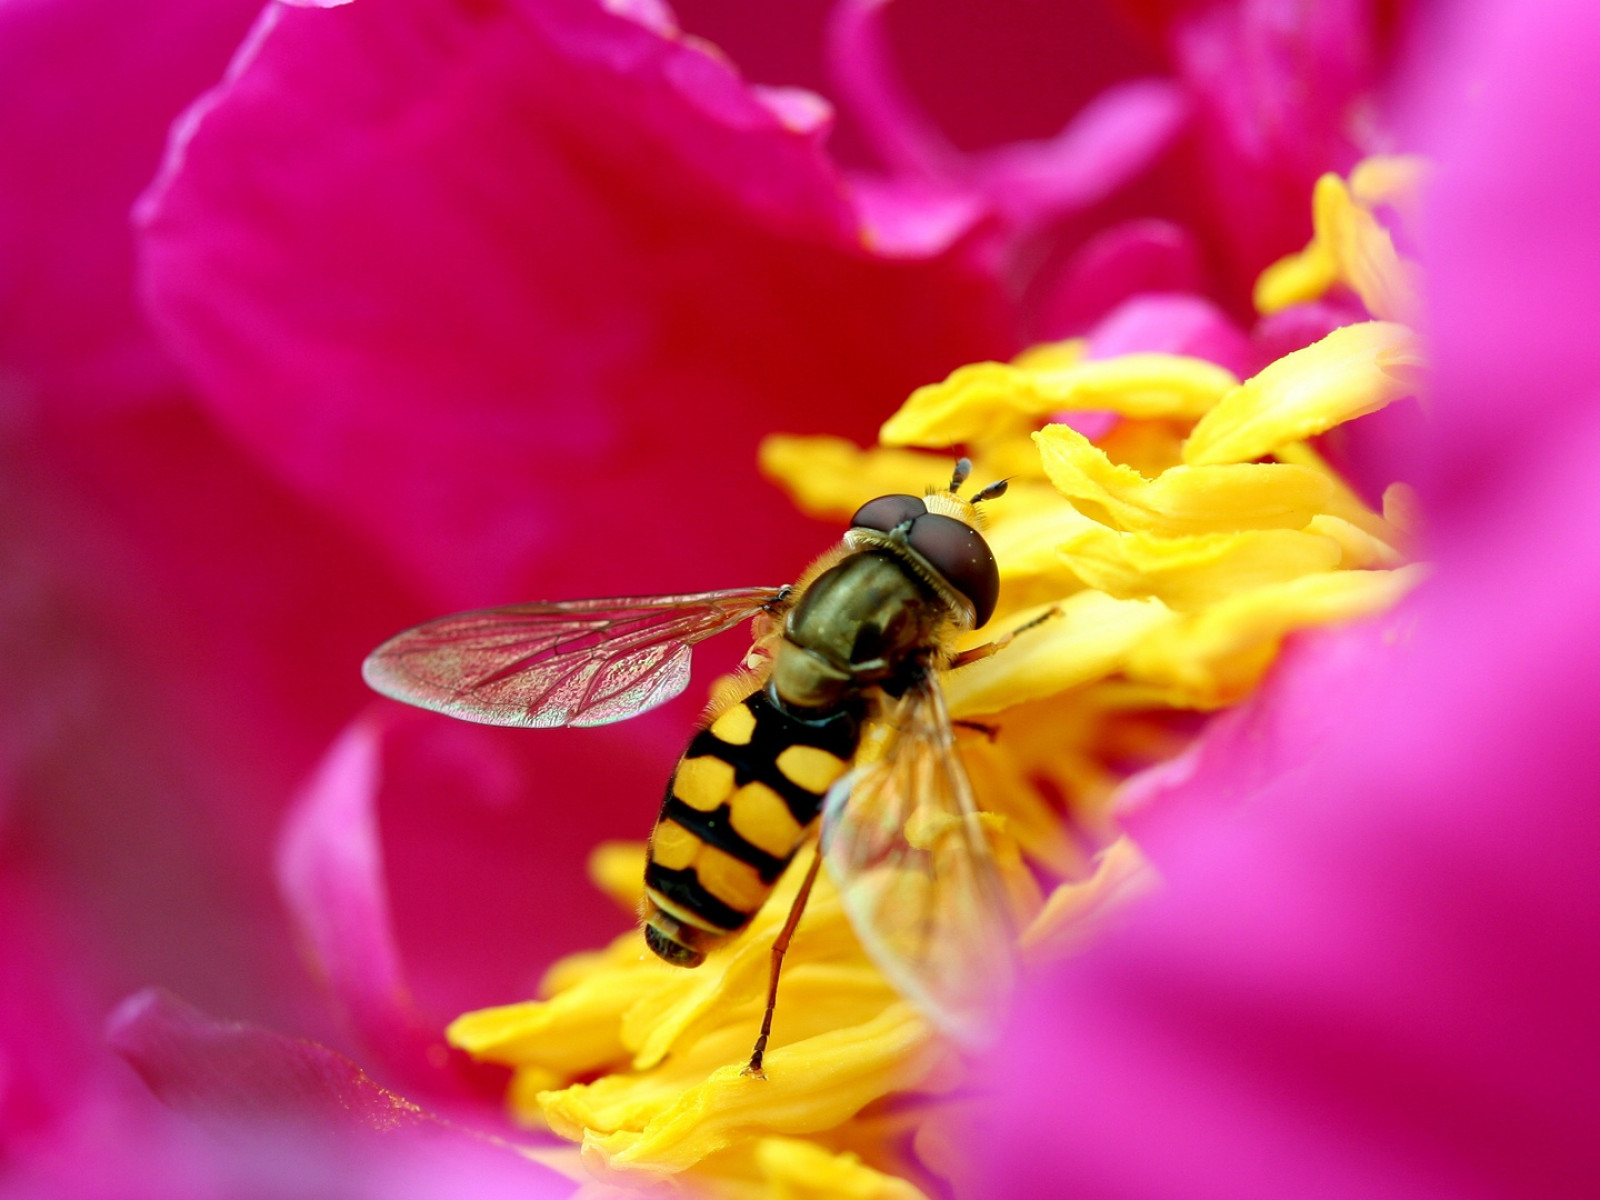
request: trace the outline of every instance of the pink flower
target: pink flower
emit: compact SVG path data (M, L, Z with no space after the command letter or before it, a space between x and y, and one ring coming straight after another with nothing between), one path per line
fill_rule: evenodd
M597 839L638 834L697 701L623 728L546 739L422 722L371 704L355 672L361 654L392 630L451 606L549 596L688 589L785 578L824 538L756 477L756 441L775 429L864 435L914 386L1038 336L1102 326L1103 337L1189 339L1242 356L1225 281L1304 237L1302 194L1282 243L1236 251L1229 208L1171 184L1182 120L1217 109L1233 146L1272 111L1214 98L1180 53L1183 91L1152 46L1078 32L1040 56L1079 88L1041 128L980 103L932 147L872 56L879 12L841 6L831 48L862 111L854 153L829 154L827 109L812 96L751 85L650 3L409 1L333 8L50 0L0 9L10 138L0 219L8 319L0 336L11 496L4 619L22 653L7 672L0 814L23 905L49 912L17 986L86 996L44 1039L27 1039L46 1002L19 1004L7 1048L85 1067L25 1072L26 1118L46 1182L99 1129L109 1158L170 1137L174 1178L251 1179L251 1164L210 1158L134 1098L96 1038L109 999L156 981L213 1010L338 1041L352 1029L377 1075L447 1108L487 1096L482 1080L437 1054L443 1018L520 991L556 953L594 942L623 920L587 896L582 859ZM225 1108L220 1087L176 1087L205 1055L256 1054L332 1082L322 1102L366 1087L338 1055L146 999L120 1012L116 1044L164 1098L186 1108ZM969 43L908 55L948 32L935 22L892 38L914 89L941 60L959 75ZM1344 113L1331 104L1292 146L1295 177L1333 166ZM1337 75L1342 96L1366 90L1374 67L1343 52L1297 59ZM329 977L343 1023L329 1019L295 957L297 934ZM1157 301L1144 327L1118 305L1145 292L1204 291L1221 303ZM291 1089L257 1097L276 1115L315 1103ZM708 26L743 20L733 6L703 14Z
M1590 682L1600 661L1592 611L1600 589L1593 549L1600 535L1592 455L1600 451L1600 377L1588 303L1600 241L1592 210L1600 123L1586 97L1600 62L1600 21L1584 6L1525 7L1499 1L1470 8L1421 44L1452 48L1416 86L1416 139L1437 153L1426 253L1437 378L1427 446L1393 446L1423 488L1437 578L1380 624L1301 644L1252 703L1215 723L1187 759L1143 788L1133 822L1170 884L1117 938L1037 984L995 1067L1003 1098L992 1115L988 1186L996 1195L1592 1195L1600 1181L1594 1138L1600 1068L1592 1005L1600 982L1600 902L1592 868L1600 846L1600 774Z
M374 626L410 585L409 616L522 595L674 590L787 574L811 551L815 537L755 475L755 441L777 425L862 434L908 389L966 359L1010 351L1018 339L995 269L997 249L1027 223L967 198L968 220L914 237L884 222L942 210L914 179L840 172L821 151L822 109L744 82L649 6L623 14L576 2L466 10L421 0L411 8L269 9L224 83L187 116L140 214L150 312L200 385L198 399L279 485L319 506L390 578L329 563L323 605L337 615L380 585L391 593L359 615ZM388 893L410 987L431 1021L515 991L556 951L592 942L619 920L588 901L550 921L503 905L538 877L549 895L587 896L581 865L596 837L633 834L680 740L693 700L661 718L563 740L418 726L403 746L379 736ZM389 615L386 627L313 664L294 651L272 669L314 679L406 622ZM1128 117L1147 126L1145 157L1164 145L1173 115L1145 89ZM1104 138L1048 151L1092 174ZM1141 163L1122 148L1098 173L1102 193ZM288 864L293 907L314 924L300 869ZM409 1024L401 1010L348 997L351 1009ZM617 552L596 552L599 531L616 531ZM1051 215L1087 201L1051 200ZM412 1035L366 1029L381 1042Z

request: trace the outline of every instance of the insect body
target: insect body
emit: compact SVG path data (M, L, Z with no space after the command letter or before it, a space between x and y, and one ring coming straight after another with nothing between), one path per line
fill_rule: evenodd
M708 949L748 925L819 817L827 791L847 769L860 737L859 705L844 705L816 719L801 718L772 698L766 689L759 689L726 710L696 735L672 776L650 844L643 908L645 942L662 958L679 966L699 966Z
M757 625L743 690L712 711L673 773L651 841L642 907L646 942L664 960L688 968L749 923L821 817L821 846L776 946L766 1016L748 1071L760 1075L782 956L824 857L864 944L892 981L946 1030L969 1034L1009 979L1011 942L1006 908L940 693L938 672L990 652L999 642L958 656L954 637L984 624L994 609L999 580L993 557L976 526L976 505L1005 491L1001 481L963 501L957 494L971 467L962 459L948 489L925 496L881 496L859 509L843 541L792 586L661 597L525 605L442 618L400 634L370 655L363 672L373 688L395 698L482 723L541 727L602 724L635 715L676 695L687 685L690 647L749 618Z

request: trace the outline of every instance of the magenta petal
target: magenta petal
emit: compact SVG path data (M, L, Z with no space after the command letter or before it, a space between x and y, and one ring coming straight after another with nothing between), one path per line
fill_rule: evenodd
M852 196L863 223L863 236L876 252L887 257L919 258L938 253L983 226L989 215L989 206L969 189L931 181L893 179L858 174L850 179Z
M154 171L168 126L180 109L219 76L260 0L53 0L0 6L0 175L0 371L7 379L5 404L24 399L42 403L44 413L63 402L92 410L159 395L179 380L138 314L131 285L132 251L127 211Z
M565 1196L571 1184L519 1155L512 1146L455 1126L375 1083L353 1062L317 1043L291 1038L246 1023L215 1020L169 994L151 988L128 998L109 1019L107 1035L111 1044L162 1102L215 1131L230 1134L235 1160L246 1162L252 1149L278 1165L279 1171L304 1171L327 1186L342 1179L340 1194L381 1197L398 1188L419 1196L478 1194L473 1184L488 1186L490 1195Z
M1174 24L1172 53L1194 100L1201 168L1197 173L1214 211L1214 224L1228 244L1242 283L1248 281L1271 260L1302 245L1310 231L1305 199L1321 172L1347 170L1358 155L1358 138L1377 71L1374 5L1368 0L1232 0L1226 3L1193 6Z
M1048 339L1078 334L1125 301L1144 293L1198 293L1203 281L1201 253L1191 232L1166 221L1140 220L1117 224L1089 239L1063 267L1041 301L1038 336Z
M1113 85L1090 102L1056 137L1046 142L1013 144L977 157L974 166L980 188L994 206L1021 228L1037 227L1080 210L1103 199L1149 168L1177 137L1187 119L1188 107L1184 93L1175 85L1159 80L1135 80Z
M1443 34L1458 49L1443 81L1428 94L1417 122L1418 135L1439 146L1444 160L1432 185L1425 234L1432 329L1438 348L1438 395L1458 398L1461 419L1439 424L1448 458L1430 496L1442 512L1473 513L1505 470L1549 438L1563 438L1567 422L1587 419L1600 388L1600 340L1594 336L1594 290L1600 247L1593 198L1600 187L1600 109L1584 101L1600 74L1600 13L1586 4L1555 4L1531 10L1499 3L1481 5L1473 20Z
M475 1095L483 1079L442 1056L437 1031L462 1011L532 995L540 975L558 955L583 949L623 933L637 918L597 892L585 873L587 857L598 841L647 835L653 804L692 727L695 703L688 697L620 726L578 731L529 732L468 725L380 701L335 742L311 783L301 791L279 847L280 882L302 940L354 1030L380 1057L384 1069L412 1087L459 1093L464 1080Z
M1394 637L1358 630L1288 660L1255 705L1220 722L1187 762L1143 783L1146 833L1168 884L1116 938L1038 982L998 1060L1003 1100L988 1144L993 1194L1305 1196L1593 1196L1600 1188L1600 1033L1593 1006L1600 989L1600 750L1595 737L1600 651L1593 614L1600 591L1600 493L1593 484L1600 447L1600 372L1593 340L1570 303L1591 290L1600 226L1583 218L1595 177L1596 116L1582 81L1600 69L1600 15L1590 8L1493 3L1473 8L1462 60L1429 97L1447 135L1432 238L1437 470L1430 487L1434 576L1394 618Z
M828 38L833 70L851 113L859 120L897 184L919 189L937 181L978 198L1017 231L1032 230L1098 202L1146 169L1172 143L1186 117L1187 99L1176 85L1157 80L1120 81L1094 96L1061 132L1049 140L1015 143L969 156L954 150L904 90L887 47L883 16L890 0L841 0L833 9Z
M1118 307L1088 333L1089 358L1108 358L1130 353L1155 352L1202 358L1225 367L1241 377L1252 375L1255 358L1249 338L1216 305L1199 296L1162 294L1137 296Z
M1577 512L1569 502L1600 444L1600 424L1591 419L1582 444L1527 501L1533 513L1565 494L1569 524L1515 559L1460 561L1412 607L1415 644L1396 653L1374 638L1355 676L1340 654L1289 663L1275 696L1326 697L1331 707L1307 723L1293 713L1244 716L1209 750L1161 787L1170 819L1144 828L1169 887L1122 937L1040 982L999 1059L1007 1095L992 1148L994 1194L1027 1194L1045 1181L1065 1191L1160 1197L1208 1186L1220 1195L1589 1195L1600 1181L1592 1118L1600 1108L1600 1051L1590 1003L1600 983L1600 900L1592 881L1600 847L1600 761L1594 752L1592 696L1551 704L1562 683L1600 672L1589 599L1600 592L1600 568L1592 563L1541 598L1519 595L1513 581L1575 533L1600 532L1600 506L1592 492Z
M1414 620L1408 603L1395 613L1352 627L1300 635L1286 642L1278 663L1261 687L1245 702L1215 717L1183 754L1129 778L1117 794L1117 822L1159 861L1169 840L1193 829L1197 823L1230 821L1249 800L1265 789L1315 777L1321 752L1355 706L1364 701L1368 678L1375 667L1391 666Z
M961 252L906 264L866 255L848 187L821 152L819 126L751 91L717 55L589 1L398 0L329 10L276 10L226 84L194 111L144 209L145 267L151 306L223 424L278 474L372 539L427 587L440 608L550 596L551 581L579 579L619 594L737 585L793 571L784 549L805 526L754 468L758 438L776 428L867 434L907 391L965 361L1011 350L1000 292ZM679 545L706 513L719 531L689 562ZM595 536L626 538L627 555L597 556Z
M836 0L830 14L827 46L830 70L840 94L863 129L884 166L897 175L924 180L949 179L959 172L960 156L906 92L887 43L884 14L891 0Z
M348 1023L387 1075L434 1096L477 1099L501 1085L497 1072L476 1068L446 1048L440 1031L461 1010L531 994L537 977L555 956L620 933L633 919L604 900L585 877L584 863L593 844L608 835L643 837L647 810L619 803L610 818L595 789L649 802L686 734L671 721L659 746L647 717L635 728L530 737L526 731L489 730L402 710L386 702L343 732L293 805L278 846L279 881L302 942ZM556 796L583 797L579 804L557 805Z
M214 1020L168 993L151 988L129 997L109 1019L107 1035L112 1048L125 1058L160 1100L172 1107L202 1119L263 1121L347 1131L393 1132L440 1124L422 1109L374 1083L354 1062L316 1043L283 1036L246 1023Z
M430 1030L417 1010L406 985L394 937L378 837L375 808L380 781L381 733L371 719L352 724L335 744L288 814L278 851L278 875L283 894L307 948L347 1018L364 1044L409 1078L425 1077L437 1086L439 1072L429 1065L446 1061L448 1054L439 1029Z
M1315 343L1339 327L1368 319L1363 309L1350 298L1341 299L1337 297L1293 305L1260 319L1252 331L1256 357L1264 364Z

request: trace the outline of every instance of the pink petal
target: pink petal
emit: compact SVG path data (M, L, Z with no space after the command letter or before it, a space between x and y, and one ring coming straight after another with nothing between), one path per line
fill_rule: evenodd
M864 236L876 252L885 256L914 259L938 253L978 230L994 233L988 204L970 189L938 182L889 179L872 175L855 175L850 178L851 194L863 224Z
M367 1047L408 1078L424 1077L434 1088L441 1085L439 1066L450 1060L439 1024L430 1028L418 1011L406 984L393 932L374 809L379 787L380 731L371 719L352 725L332 748L290 812L277 850L280 886L306 946L346 1017Z
M111 1018L107 1034L112 1045L163 1102L229 1138L230 1154L219 1159L233 1187L270 1167L266 1177L281 1182L302 1175L303 1185L352 1196L421 1195L566 1196L572 1185L517 1154L512 1147L453 1125L374 1083L356 1064L316 1043L289 1038L244 1023L215 1020L168 994L152 990L131 996Z
M436 1124L437 1119L372 1081L355 1063L316 1043L289 1038L245 1023L216 1021L169 994L151 988L128 998L109 1019L107 1037L114 1051L123 1056L162 1102L201 1118L218 1121L245 1119L352 1131L395 1132Z
M585 864L592 845L608 836L643 838L673 760L689 736L690 721L641 719L630 729L536 734L468 726L386 704L346 729L297 799L282 832L277 858L280 885L303 944L350 1027L386 1074L432 1096L481 1098L501 1082L459 1060L442 1042L443 1026L462 1010L532 995L538 976L555 957L610 939L634 922L602 899L585 876ZM598 789L618 797L614 816L587 800ZM555 804L556 795L583 801Z
M1433 338L1438 350L1437 391L1462 406L1460 419L1441 423L1442 463L1431 496L1445 521L1476 516L1492 480L1516 478L1508 469L1589 416L1600 379L1600 346L1593 335L1593 288L1600 250L1591 198L1600 184L1600 164L1590 150L1600 144L1600 112L1583 101L1600 69L1600 39L1594 9L1571 3L1543 7L1523 21L1514 5L1487 3L1483 18L1433 33L1458 51L1419 104L1418 135L1439 146L1443 161L1431 187L1425 240Z
M1315 343L1337 328L1368 318L1356 301L1336 297L1294 305L1262 318L1252 331L1256 357L1264 364Z
M1591 876L1600 836L1592 801L1600 784L1586 704L1552 712L1547 700L1566 678L1600 669L1600 653L1585 629L1600 570L1588 569L1572 590L1533 605L1502 584L1485 597L1473 564L1462 563L1414 606L1415 648L1371 635L1359 665L1342 654L1286 664L1291 675L1165 790L1166 819L1148 833L1169 888L1123 938L1042 982L1000 1060L1014 1063L999 1124L994 1190L1019 1195L1045 1177L1061 1188L1163 1197L1204 1183L1229 1195L1583 1194L1600 1176L1591 1140L1600 1053L1587 998L1600 983L1600 916ZM1594 422L1583 455L1571 455L1559 490L1569 489L1600 441ZM1600 532L1600 506L1589 502L1578 528ZM1519 564L1491 564L1508 584ZM1288 696L1304 706L1265 713ZM1557 653L1529 654L1548 637Z
M1211 210L1210 219L1244 287L1272 260L1304 244L1311 230L1306 198L1317 176L1326 171L1346 171L1364 147L1358 140L1377 77L1378 45L1370 0L1329 0L1311 5L1295 0L1230 0L1226 3L1190 7L1171 26L1172 53L1195 104L1200 161L1196 176Z
M1036 227L1079 211L1102 200L1148 170L1173 143L1188 118L1187 100L1178 86L1152 79L1121 82L1105 90L1088 103L1056 137L1041 143L1015 143L979 156L974 166L982 189L995 207L1022 228Z
M828 46L831 72L843 97L883 165L895 174L924 179L951 178L959 172L960 156L906 92L891 57L883 16L892 0L839 0L832 6L828 31Z
M1119 938L1039 983L1001 1055L1005 1100L996 1115L989 1182L996 1195L1046 1187L1075 1194L1280 1196L1593 1195L1600 1182L1593 1121L1600 1110L1600 1047L1591 1002L1600 989L1600 812L1593 687L1600 663L1594 620L1600 561L1582 549L1599 541L1600 366L1590 337L1563 303L1586 292L1600 228L1578 217L1593 186L1594 156L1569 152L1600 132L1580 81L1600 71L1600 20L1590 9L1540 10L1502 2L1474 10L1449 70L1432 75L1425 98L1446 152L1430 245L1435 313L1437 460L1429 489L1437 575L1393 620L1300 649L1255 704L1218 722L1185 764L1146 784L1144 827L1169 886Z
M1365 701L1366 678L1383 646L1402 643L1416 620L1408 603L1395 613L1353 627L1297 636L1286 642L1277 667L1248 701L1213 718L1202 734L1182 755L1131 777L1118 793L1117 817L1120 825L1159 859L1169 839L1187 833L1199 822L1227 822L1253 797L1265 789L1315 779L1325 745L1347 721L1350 708Z
M464 1081L474 1093L483 1080L442 1056L437 1032L460 1011L533 995L539 976L555 957L610 940L637 920L601 896L587 878L586 858L599 840L646 837L670 769L689 738L698 701L687 696L662 712L604 729L533 732L473 726L383 702L343 733L299 798L283 833L278 856L281 885L302 939L348 1021L388 1072L416 1088L458 1095Z
M579 0L523 5L408 0L323 11L277 11L224 86L195 111L145 209L145 264L154 311L226 426L278 474L374 540L432 592L439 608L549 596L552 582L586 577L600 593L691 590L787 576L795 567L781 548L805 527L755 474L755 443L774 427L865 434L909 389L966 361L1011 349L998 290L959 254L900 265L864 256L846 187L821 152L817 132L794 132L720 60L698 46ZM678 547L701 521L715 521L718 533L689 559ZM598 553L595 537L626 540L626 555Z
M1225 367L1242 377L1252 374L1256 359L1249 339L1224 313L1208 300L1198 296L1175 294L1147 294L1131 299L1110 313L1089 332L1089 358L1108 358L1132 353L1157 352L1202 358Z
M0 127L8 132L0 142L0 312L0 366L8 380L6 404L37 403L44 418L63 402L94 409L157 396L178 378L136 311L127 210L154 170L168 125L183 105L217 78L258 4L256 0L130 0L52 0L48 3L10 3L0 9Z
M1138 220L1117 224L1087 240L1065 264L1040 301L1039 336L1047 340L1078 334L1122 303L1144 293L1192 293L1201 290L1202 276L1199 247L1188 230L1166 221Z

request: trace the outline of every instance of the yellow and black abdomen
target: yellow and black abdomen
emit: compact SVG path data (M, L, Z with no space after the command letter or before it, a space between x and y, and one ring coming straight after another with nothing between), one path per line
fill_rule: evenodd
M818 816L827 792L846 770L859 742L860 722L854 711L844 707L816 720L802 720L774 703L764 687L720 714L695 736L672 776L650 844L643 915L647 943L661 957L678 965L697 966L711 946L743 928L761 907Z

